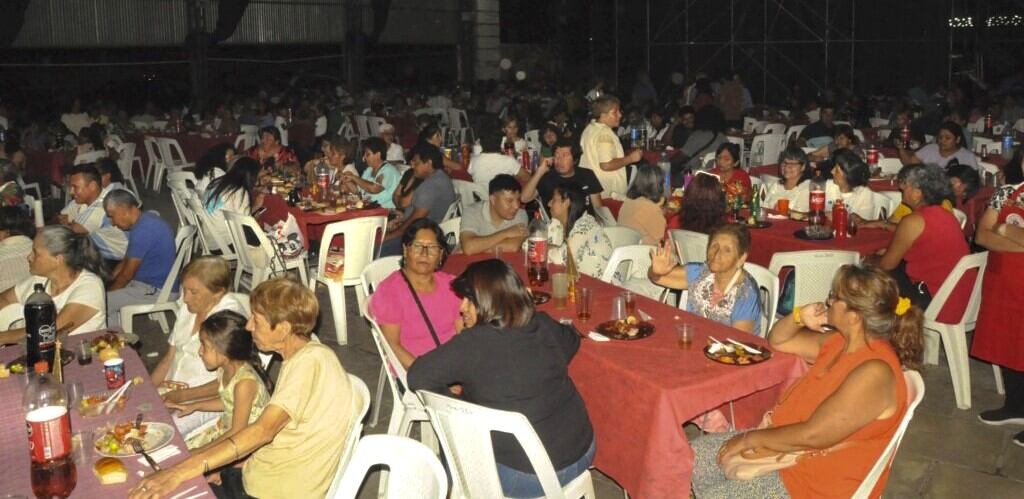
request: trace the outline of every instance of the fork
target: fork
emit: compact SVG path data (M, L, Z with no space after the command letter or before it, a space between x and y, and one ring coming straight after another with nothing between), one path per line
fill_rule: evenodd
M134 451L139 454L141 454L153 470L158 472L162 470L160 467L152 457L147 453L145 451L142 444L138 439L132 438L130 442Z

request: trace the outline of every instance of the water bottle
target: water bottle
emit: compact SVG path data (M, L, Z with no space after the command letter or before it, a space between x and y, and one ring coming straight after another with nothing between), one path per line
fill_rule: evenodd
M1003 158L1007 160L1011 158L1013 154L1014 140L1012 133L1012 126L1008 125L1004 127L1004 133L1002 139L1002 143L1001 154Z
M27 299L24 306L24 314L26 326L26 366L33 366L40 360L51 361L54 357L54 351L56 339L56 311L54 303L50 296L45 291L44 283L37 283L34 287L34 291Z
M317 202L326 202L330 197L330 171L325 161L321 160L315 168L315 175L317 188Z

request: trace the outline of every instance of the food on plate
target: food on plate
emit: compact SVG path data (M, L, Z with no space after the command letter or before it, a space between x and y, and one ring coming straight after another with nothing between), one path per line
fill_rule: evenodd
M108 332L95 338L90 341L90 347L93 352L101 355L100 359L103 360L102 356L102 352L109 349L113 349L115 352L119 352L124 346L124 341L121 336L113 332Z
M615 321L612 325L612 329L614 333L631 337L635 337L640 331L639 326L640 320L636 317L631 315L626 318Z
M11 374L25 374L25 368L24 364L20 362L9 364L8 369Z
M709 339L708 346L705 350L706 355L710 358L723 364L744 365L755 364L764 361L771 357L770 351L765 350L760 354L755 354L737 346L718 343L715 343Z
M98 352L98 357L100 362L106 362L104 361L120 358L120 354L119 350L112 348L106 348Z
M123 463L120 459L111 457L101 457L93 466L93 472L99 478L101 485L106 485L122 483L127 480L127 470Z
M130 440L135 439L144 443L147 429L147 424L142 424L139 428L135 428L133 421L128 421L111 426L109 425L103 436L97 439L94 446L97 450L113 454L118 452L123 448L131 448Z
M109 392L103 392L98 394L88 395L80 400L78 409L80 414L84 417L93 417L101 414L103 402L112 394ZM118 412L122 410L125 406L128 395L124 394L114 403L113 411Z

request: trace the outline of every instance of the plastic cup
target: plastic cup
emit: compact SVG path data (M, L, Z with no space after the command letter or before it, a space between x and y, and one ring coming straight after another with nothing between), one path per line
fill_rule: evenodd
M125 383L126 379L125 363L123 359L119 358L111 359L104 362L104 373L107 386L108 389L116 389L121 387Z
M75 381L70 383L65 383L67 389L69 401L72 407L77 406L85 394L82 382L80 381Z
M622 295L613 297L611 312L611 320L622 320L626 318L626 314L625 299Z
M592 294L590 288L577 288L576 304L577 312L577 317L582 321L588 321L591 316L591 308Z
M675 324L675 328L677 335L677 344L680 349L691 349L693 339L692 330L692 324L688 323Z
M781 216L789 216L789 200L784 198L778 200L777 205L777 210Z
M556 308L563 308L567 305L568 287L568 277L566 273L562 272L553 274L551 279L552 285L552 296L554 300L554 304Z
M629 291L624 291L621 295L624 301L625 313L626 316L637 316L636 301L636 296L633 292Z

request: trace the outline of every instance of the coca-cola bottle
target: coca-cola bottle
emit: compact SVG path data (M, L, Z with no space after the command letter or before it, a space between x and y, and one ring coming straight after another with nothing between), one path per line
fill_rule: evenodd
M321 160L315 168L315 176L317 188L317 197L316 201L321 202L327 202L330 197L330 171L325 161Z
M34 495L39 499L66 498L70 496L77 483L77 472L72 453L72 445L68 397L64 387L46 372L49 368L44 360L35 365L35 374L30 377L22 401L25 414L31 461L31 485Z
M34 291L28 298L24 306L24 315L26 327L26 366L34 366L40 359L49 361L54 358L54 349L56 338L56 311L54 303L50 296L46 293L44 284L38 282L34 287Z
M808 221L810 226L819 226L824 225L826 197L825 190L826 180L819 170L816 169L814 177L810 180L809 189L809 210Z
M989 135L993 135L993 123L992 116L990 113L985 115L984 122L984 134Z
M548 245L547 236L548 232L547 227L547 223L540 216L539 211L529 225L529 233L527 245L527 253L528 279L531 287L537 287L541 286L548 280L547 257L547 249Z
M834 231L834 237L837 239L844 239L848 237L848 212L842 200L841 199L837 199L832 209L832 224Z

